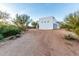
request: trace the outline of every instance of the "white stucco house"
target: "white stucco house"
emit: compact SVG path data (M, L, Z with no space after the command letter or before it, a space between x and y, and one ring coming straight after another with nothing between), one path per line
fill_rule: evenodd
M43 30L51 29L55 29L59 28L59 24L58 24L56 19L54 18L56 17L50 16L49 17L45 17L39 18L38 25L39 25L39 29L45 29Z

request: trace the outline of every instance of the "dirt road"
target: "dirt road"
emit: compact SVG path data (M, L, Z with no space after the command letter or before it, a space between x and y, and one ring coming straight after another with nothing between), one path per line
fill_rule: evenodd
M79 55L79 42L68 41L64 39L64 34L68 32L64 30L29 30L29 31L25 33L22 37L15 39L17 40L12 40L5 42L0 47L0 55L5 56L57 56L55 55L59 56L63 56L68 55L66 56L75 55Z

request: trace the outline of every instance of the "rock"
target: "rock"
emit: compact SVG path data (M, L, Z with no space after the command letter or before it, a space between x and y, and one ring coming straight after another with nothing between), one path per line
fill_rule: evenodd
M17 34L16 37L16 38L21 37L21 34Z
M70 32L66 34L65 37L67 40L79 40L79 36L76 34L72 32Z
M4 39L5 40L12 40L17 38L15 36L11 36Z
M9 40L12 40L17 38L14 36L10 36Z
M3 39L6 40L13 40L19 37L21 37L21 34L16 34L18 35L11 36Z

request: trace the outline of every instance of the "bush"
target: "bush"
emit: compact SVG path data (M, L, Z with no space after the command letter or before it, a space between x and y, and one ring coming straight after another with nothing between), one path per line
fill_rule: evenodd
M0 35L0 39L1 41L4 37L1 33Z
M15 26L13 25L4 25L0 27L0 32L4 37L8 37L14 35L22 33L21 32L21 30Z
M78 36L79 34L79 28L77 27L74 31Z

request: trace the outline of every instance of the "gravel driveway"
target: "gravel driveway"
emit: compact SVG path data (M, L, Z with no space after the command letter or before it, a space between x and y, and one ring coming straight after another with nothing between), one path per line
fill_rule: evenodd
M64 30L29 30L27 33L26 31L24 35L22 35L22 37L15 39L17 40L12 40L5 42L4 43L4 44L0 46L0 55L3 56L61 56L65 55L63 56L68 55L68 56L71 55L79 55L79 43L77 42L66 41L64 38L64 34L68 32Z

